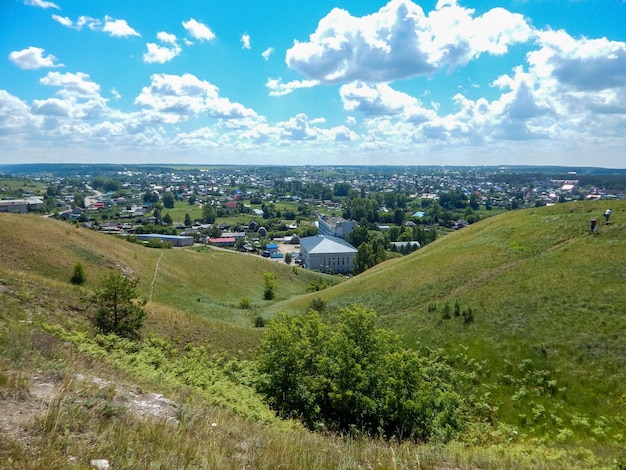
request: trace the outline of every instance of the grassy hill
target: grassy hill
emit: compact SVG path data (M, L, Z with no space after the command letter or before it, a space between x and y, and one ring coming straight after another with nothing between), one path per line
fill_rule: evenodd
M156 250L46 218L0 214L0 398L15 409L22 409L45 379L57 385L46 415L21 424L31 445L9 439L0 417L0 455L17 463L8 468L23 468L31 449L43 456L28 468L65 468L71 455L83 446L89 451L70 468L81 468L88 456L108 454L124 468L148 468L149 464L124 447L163 448L158 461L164 467L239 468L244 464L254 468L329 468L369 466L380 468L610 468L624 462L626 390L626 202L612 202L612 224L604 225L601 217L606 202L572 203L505 213L453 233L410 255L389 261L325 291L306 294L308 284L320 275L263 259L217 250ZM407 345L428 354L441 355L460 372L459 386L479 417L460 445L424 446L348 440L311 434L293 423L277 423L250 390L246 364L264 331L253 326L256 316L268 319L278 311L305 312L314 298L325 300L324 317L333 322L338 307L360 304L378 313L380 325L400 333ZM148 319L142 334L147 340L140 346L92 337L88 299L102 274L113 267L140 278L139 292L148 299ZM135 414L118 411L129 403L129 386L164 394L176 401L177 441L169 440L166 422L145 427ZM264 271L274 272L278 282L277 298L270 302L262 300ZM77 374L105 377L120 385L103 390L74 380ZM68 282L77 261L84 263L88 283L78 289ZM595 215L601 222L598 235L588 235L588 220ZM229 427L228 433L210 431L206 423L216 421ZM85 420L83 431L72 428L73 413ZM251 299L252 309L238 308L242 296ZM50 409L59 413L50 428ZM243 359L241 363L229 363L231 357Z
M377 311L382 325L401 334L408 345L422 350L440 349L461 367L467 367L468 360L481 364L476 375L484 393L489 393L490 406L498 406L498 418L522 426L531 434L557 433L566 426L582 439L593 438L593 428L605 427L604 420L612 423L611 431L617 435L624 424L624 399L626 391L626 259L626 202L611 202L613 213L610 224L605 226L602 214L608 203L599 201L573 203L511 212L488 219L442 238L409 256L383 263L346 283L318 293L326 303L329 318L336 308L356 303ZM538 375L543 370L561 391L538 396L528 391L537 386L529 375ZM301 310L305 299L294 299L278 306L286 310ZM588 235L590 217L597 217L600 224L599 234ZM461 313L471 309L473 321L466 323ZM456 304L461 315L454 314Z

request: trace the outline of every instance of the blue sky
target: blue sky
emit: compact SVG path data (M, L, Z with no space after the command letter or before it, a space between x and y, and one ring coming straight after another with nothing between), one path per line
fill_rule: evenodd
M377 1L302 1L60 0L3 0L0 4L0 163L58 162L301 165L554 165L626 168L626 6L625 0Z

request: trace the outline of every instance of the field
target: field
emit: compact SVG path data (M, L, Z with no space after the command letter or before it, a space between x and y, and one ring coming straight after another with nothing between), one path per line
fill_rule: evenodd
M626 291L626 203L612 201L613 219L595 235L587 234L589 217L601 215L605 202L580 202L504 213L448 235L409 256L390 260L344 282L328 276L339 285L308 294L307 287L322 275L255 257L218 250L155 250L46 218L0 214L0 393L7 408L24 410L24 421L0 418L0 457L11 468L83 468L90 458L102 457L123 468L361 468L616 468L625 461L626 395ZM252 389L254 352L264 333L254 325L258 316L268 321L278 312L302 313L308 309L313 299L324 300L324 319L333 322L337 308L357 304L376 310L380 326L400 333L406 345L423 353L444 357L463 377L458 384L479 417L457 441L444 444L400 443L311 433L295 422L276 420ZM99 277L113 267L140 278L139 293L148 299L148 318L140 344L94 336L89 323L91 292L98 287ZM160 393L175 402L169 415L147 422L130 407L133 393ZM263 301L263 272L275 274L278 286L276 299ZM76 261L84 263L88 282L78 289L68 282ZM109 380L104 388L75 378L79 375ZM43 397L37 394L43 383L52 384L54 393ZM249 298L251 308L240 308L240 299ZM48 413L37 413L38 403L47 404ZM149 462L146 449L153 449Z

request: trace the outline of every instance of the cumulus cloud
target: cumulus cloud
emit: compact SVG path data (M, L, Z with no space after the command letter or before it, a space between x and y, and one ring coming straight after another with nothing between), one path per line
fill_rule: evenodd
M315 86L319 84L319 81L315 80L295 80L287 83L283 83L281 78L276 79L268 79L265 85L270 91L269 94L271 96L282 96L288 94L297 89L306 88L310 88Z
M161 46L157 44L153 43L147 43L147 52L144 53L143 58L144 63L163 63L167 62L171 60L181 53L181 48L175 44L173 47Z
M340 95L344 105L344 109L348 111L357 111L369 116L397 116L409 122L415 124L434 119L437 113L433 110L425 109L420 101L413 97L405 93L395 90L387 84L381 84L371 85L361 82L354 82L354 83L343 85L340 89Z
M261 53L261 55L263 58L263 59L267 61L272 54L274 53L274 49L273 47L269 47Z
M177 39L175 35L164 32L159 32L157 35L157 39L166 44L165 46L159 45L155 43L147 43L147 52L144 53L143 58L144 63L164 63L170 61L181 53L182 49L177 43Z
M187 120L202 113L212 117L224 119L235 119L249 117L256 117L256 113L240 104L231 102L227 99L219 96L219 89L210 83L199 79L191 74L178 75L152 74L150 86L144 87L135 100L136 104L146 109L158 112L161 119L165 122L173 123Z
M54 3L49 1L43 0L24 0L24 4L27 5L33 6L46 9L49 8L60 9L60 7Z
M281 130L281 137L288 140L298 141L311 140L317 139L317 132L309 126L309 121L307 115L303 113L300 113L287 121L281 122L277 124L277 128Z
M90 80L89 75L81 72L71 73L47 72L49 73L38 81L43 85L60 87L62 89L59 93L63 95L81 96L84 97L99 95L100 85Z
M497 7L481 16L474 17L474 10L460 7L454 2L440 2L437 9L426 15L420 6L408 0L392 0L376 13L362 17L354 17L344 9L336 8L320 21L316 30L310 37L308 42L296 42L287 52L286 59L288 66L310 79L314 79L324 83L346 83L358 80L369 82L388 82L408 77L431 74L445 67L453 67L464 64L484 53L502 54L513 44L530 41L534 32L522 16Z
M213 41L216 37L212 30L208 27L202 23L192 18L187 21L183 21L182 24L186 31L194 38L201 41Z
M5 90L0 90L0 138L7 135L13 135L27 133L37 125L37 121L30 112L29 106L23 101L17 97L9 93Z
M141 36L138 32L128 25L127 20L118 19L114 19L108 16L106 16L104 21L104 25L101 31L108 33L113 37Z
M164 43L171 44L176 44L177 40L176 36L173 34L161 31L162 32L158 32L156 36L158 40Z
M249 35L250 34L244 33L246 34L243 34L240 40L243 49L251 49L251 39Z
M610 41L605 38L599 39L575 39L563 31L547 31L539 34L539 44L542 46L540 50L529 53L528 58L529 63L544 74L549 74L563 84L576 91L596 91L610 88L623 87L626 83L626 42Z
M63 67L64 65L56 62L57 58L51 54L44 56L44 49L32 46L20 51L14 51L9 54L9 60L21 69L34 70L41 68L50 68Z
M52 98L45 100L34 100L30 110L34 114L62 117L66 117L70 115L69 105L66 101L56 98Z

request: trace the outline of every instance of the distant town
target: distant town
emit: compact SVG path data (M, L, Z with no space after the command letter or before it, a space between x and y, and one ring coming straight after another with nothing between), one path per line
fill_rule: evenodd
M452 231L461 229L489 216L505 211L592 199L626 199L626 170L519 167L285 167L82 165L12 165L0 167L0 212L23 213L34 212L157 248L194 246L197 250L208 245L257 255L276 261L298 264L305 268L336 274L357 274L390 257L405 255Z

